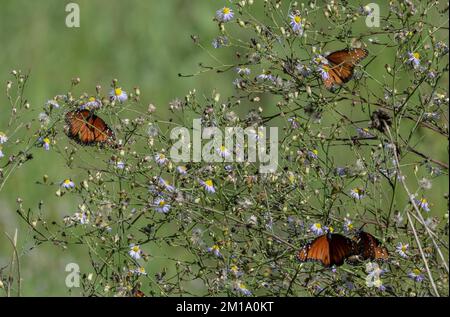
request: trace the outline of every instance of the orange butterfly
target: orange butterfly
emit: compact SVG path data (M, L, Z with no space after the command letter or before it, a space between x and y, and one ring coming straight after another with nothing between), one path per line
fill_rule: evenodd
M66 113L65 118L67 126L66 129L66 134L74 140L83 145L108 144L112 144L115 138L114 133L105 122L104 120L97 116L92 111L86 110L77 110Z
M337 86L340 86L347 82L352 78L355 65L359 63L362 60L367 57L368 51L365 49L355 48L357 49L345 49L334 52L326 56L324 62L321 66L322 79L326 88L331 89Z
M355 250L355 246L352 240L342 235L328 232L328 233L318 237L301 248L297 253L297 257L300 262L313 261L321 262L325 267L329 267L333 265L339 266L343 264L346 258L354 254Z
M389 255L388 251L385 247L381 246L381 242L372 235L366 232L359 230L356 234L356 242L358 251L358 255L364 260L368 259L373 260L387 260Z

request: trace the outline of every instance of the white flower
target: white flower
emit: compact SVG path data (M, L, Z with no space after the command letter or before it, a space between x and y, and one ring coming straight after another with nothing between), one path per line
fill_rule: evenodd
M3 144L7 142L8 140L8 138L5 133L4 133L0 131L0 144Z
M221 145L217 150L217 152L221 157L226 158L230 156L231 154L231 153L228 149L227 150L225 146Z
M138 267L135 269L129 271L132 273L138 275L147 275L146 271L144 267Z
M289 17L291 19L290 24L292 28L293 31L301 36L303 33L303 22L302 24L303 19L297 14L290 14Z
M222 257L222 255L220 251L220 247L216 244L214 245L213 246L208 248L207 251L212 253L216 256L218 257Z
M187 167L183 165L179 166L177 168L178 173L182 174L183 175L187 174Z
M90 97L87 102L80 106L80 109L83 110L83 109L90 110L98 109L102 107L102 102L94 97Z
M227 22L231 20L233 18L234 14L231 8L225 7L223 7L223 8L216 11L216 17L218 21L223 22Z
M44 138L42 141L42 145L44 149L48 151L49 149L50 151L50 139L48 138Z
M322 235L324 233L324 229L320 223L314 223L310 228L311 231L317 235Z
M130 249L129 254L132 258L137 260L141 258L142 251L141 250L139 245L131 244L130 245Z
M79 212L81 213L76 213L74 214L75 220L79 222L79 223L83 225L89 223L88 214L85 212Z
M2 150L2 146L0 146L0 158L3 158L4 156L4 154Z
M160 165L164 165L168 160L164 154L162 153L157 153L155 156L155 161Z
M408 276L412 279L417 282L422 282L424 280L424 276L423 275L419 269L415 268L415 269L408 273Z
M419 200L420 199L415 199L415 202L419 208L423 209L424 211L428 212L430 211L429 204L429 203L426 198L422 198Z
M324 81L329 79L330 75L329 74L330 69L329 66L325 65L322 65L318 67L317 70L321 76Z
M344 218L344 227L343 225L344 232L348 233L352 231L353 229L353 224L351 220L350 219Z
M125 167L125 163L122 161L120 160L116 162L116 167L119 169L124 169Z
M60 105L54 100L48 100L46 103L46 105L50 107L50 108L54 108L56 109L60 108Z
M409 256L405 253L407 252L409 248L409 244L404 244L401 242L399 242L396 248L396 251L401 257L406 258Z
M309 157L312 159L317 159L318 157L318 150L314 149L315 150L309 151L307 152Z
M213 183L214 182L210 179L205 181L201 180L200 183L203 186L207 192L211 193L215 193L215 189Z
M249 68L245 67L237 67L236 70L237 73L241 75L250 75L251 71Z
M350 196L351 196L356 199L359 200L365 197L365 191L363 189L359 188L352 188L350 192Z
M408 52L408 61L416 70L420 65L420 54L417 52Z
M357 128L356 130L359 137L364 138L372 138L374 137L369 131L367 128Z
M121 103L125 102L128 98L128 97L127 93L120 88L114 88L116 89L112 89L110 93L110 100L114 102L114 101L118 101Z
M43 112L39 114L38 117L39 123L40 121L43 125L47 125L48 124L50 120L48 115L44 112Z
M251 296L252 294L242 282L238 281L236 281L234 285L234 290L239 292L241 293L245 296Z
M162 213L168 213L171 207L163 197L159 197L154 200L155 209L156 211Z
M159 184L165 188L167 190L171 192L174 191L175 187L171 185L165 180L161 177L159 179Z
M74 182L70 179L65 179L61 184L62 187L66 189L71 189L75 187L75 186Z

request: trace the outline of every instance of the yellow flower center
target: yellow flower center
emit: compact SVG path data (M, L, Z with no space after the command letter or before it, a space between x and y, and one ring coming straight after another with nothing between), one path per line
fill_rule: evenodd
M231 266L230 270L234 272L237 272L238 270L237 266L236 265L232 265L234 266Z
M294 21L296 24L300 24L301 20L301 17L297 15L297 16L294 17Z
M165 155L164 154L160 154L159 156L160 160L164 160L165 159Z
M423 204L427 204L427 199L423 198L421 200L422 205Z
M404 253L407 249L406 245L402 245L401 249Z
M67 179L63 182L67 185L69 185L71 182L71 180L69 179Z
M312 152L316 155L318 155L318 150L314 149Z
M226 15L230 13L230 8L226 7L225 6L222 10L222 13Z
M208 180L206 181L205 182L206 186L211 187L213 186L213 184L212 180Z
M87 100L90 102L94 102L96 99L93 97L91 97Z
M323 64L322 69L323 71L328 73L330 69L328 66L324 65Z
M212 250L217 251L220 249L218 245L213 245L212 248Z
M322 227L320 223L316 223L315 226L317 229L321 229Z
M222 152L226 152L226 150L225 146L222 145L220 148L221 153Z
M116 88L114 91L114 92L116 96L120 96L122 93L122 89L120 88Z
M348 229L353 229L353 224L351 223L347 225Z
M159 202L159 206L161 206L161 207L165 205L166 204L164 200L160 200Z
M44 143L49 144L50 143L50 139L48 138L44 138L43 141Z
M132 249L132 251L137 252L139 252L140 248L139 250L139 246L133 246Z
M413 270L413 273L416 275L420 275L421 271L420 270L416 268L416 269Z
M413 57L416 59L419 59L420 58L420 54L418 52L414 52L416 53L413 53Z
M331 225L329 228L329 232L333 233L334 231L334 229Z

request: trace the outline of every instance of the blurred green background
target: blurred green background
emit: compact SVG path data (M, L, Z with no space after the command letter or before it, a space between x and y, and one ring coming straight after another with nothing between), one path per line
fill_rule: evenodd
M140 87L143 105L150 103L167 110L167 104L176 97L183 97L190 89L195 89L206 94L217 87L224 96L232 92L233 72L220 75L211 73L189 78L179 78L178 73L195 73L199 62L213 63L211 57L193 44L190 35L198 34L203 45L210 48L212 39L217 35L217 25L212 21L215 11L228 2L224 1L190 0L153 1L141 0L77 0L81 10L81 28L68 28L65 24L66 15L65 8L70 1L52 0L43 0L31 2L27 0L1 0L0 21L0 84L10 79L9 72L13 69L30 70L31 77L26 94L37 115L46 101L55 95L67 92L72 78L81 77L81 84L74 91L94 93L96 85L101 84L104 90L108 89L112 78L118 78L120 86L130 92L134 86ZM77 203L66 199L49 199L55 194L46 187L35 186L34 182L47 173L52 179L63 179L65 174L64 163L58 160L58 156L39 150L34 160L17 170L0 193L0 268L10 261L12 250L3 232L12 236L19 227L19 251L28 250L31 234L18 218L15 212L17 196L23 198L27 207L36 207L41 198L46 201L46 210L55 220L74 212ZM45 246L25 253L21 258L23 286L23 294L28 296L45 295L68 295L65 285L65 265L70 262L80 262L82 271L89 268L82 262L83 253L75 248L65 252L50 246ZM429 147L427 151L436 153L438 159L448 162L447 149L441 145L446 140L428 135L421 135ZM6 98L3 92L0 96L0 128L6 126L9 111ZM218 52L225 62L230 62L232 51ZM370 74L380 71L381 60L378 65L371 65L368 70ZM446 207L442 205L435 209L437 215L442 215ZM448 183L442 182L442 189L436 195L448 190ZM341 157L339 163L347 163L345 157Z

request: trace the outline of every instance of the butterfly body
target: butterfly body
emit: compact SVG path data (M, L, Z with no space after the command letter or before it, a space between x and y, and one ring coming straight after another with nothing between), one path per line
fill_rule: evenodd
M354 254L355 250L354 242L350 239L342 235L328 232L328 233L318 237L301 248L297 253L297 257L300 262L313 261L321 262L325 267L329 267L333 265L339 266L343 264L346 258Z
M105 121L96 115L92 111L86 110L74 110L66 113L65 118L67 126L66 129L66 134L72 139L83 145L89 145L104 144L106 143L111 144L115 137L113 132L105 122Z
M346 49L334 52L326 56L325 58L328 64L328 70L326 78L323 77L323 83L327 89L332 89L337 86L340 86L352 79L354 71L354 67L362 60L367 57L368 53L367 49L354 48L356 49Z

